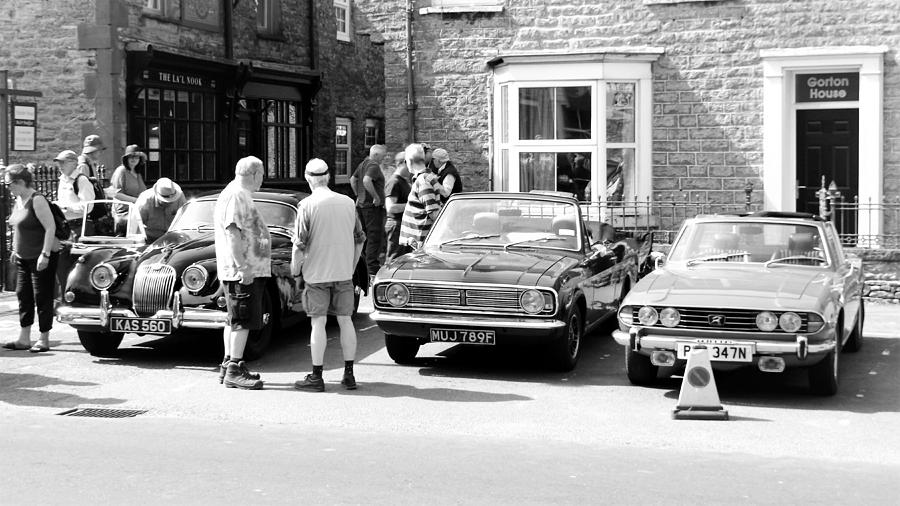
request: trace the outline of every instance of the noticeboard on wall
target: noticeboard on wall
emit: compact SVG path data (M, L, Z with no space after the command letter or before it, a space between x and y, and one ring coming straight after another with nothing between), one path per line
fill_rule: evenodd
M37 112L37 106L33 103L12 103L12 150L17 151L36 151Z

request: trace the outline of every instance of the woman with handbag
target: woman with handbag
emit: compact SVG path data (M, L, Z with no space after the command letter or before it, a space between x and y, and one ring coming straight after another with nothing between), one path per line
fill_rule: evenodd
M19 306L20 330L19 338L3 345L5 349L20 350L27 349L33 353L49 351L49 338L54 312L55 276L59 255L60 243L55 234L56 226L49 202L45 196L35 190L32 173L23 164L14 164L7 167L5 178L11 195L17 198L8 221L13 231L12 256L15 262L17 275L16 292ZM35 308L37 308L40 335L35 344L31 343L31 328L35 318Z

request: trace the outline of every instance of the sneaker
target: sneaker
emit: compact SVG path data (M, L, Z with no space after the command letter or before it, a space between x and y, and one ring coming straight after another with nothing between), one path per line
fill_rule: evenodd
M223 382L226 387L253 390L263 389L263 382L259 377L253 378L242 363L230 362L227 367L225 376Z
M227 367L230 361L231 360L224 360L219 367L219 383L222 384L226 375ZM238 365L247 375L249 377L253 379L260 379L260 374L257 372L252 372L248 370L246 366L244 361L239 361Z
M354 390L358 387L354 375L351 373L345 373L341 381L341 385L348 390Z
M294 384L295 389L306 391L323 392L325 389L324 381L322 377L316 377L309 373L302 381L296 381Z

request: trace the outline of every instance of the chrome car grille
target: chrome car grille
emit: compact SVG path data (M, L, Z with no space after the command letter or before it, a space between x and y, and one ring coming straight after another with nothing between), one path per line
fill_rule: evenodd
M760 331L756 324L756 317L762 310L742 309L703 308L693 308L677 307L680 317L680 323L673 328L686 329L756 332ZM798 333L804 333L808 331L808 314L801 312L796 312L801 319L801 327ZM634 306L632 312L632 325L639 325L638 316L639 306ZM718 321L717 315L725 318L722 325L713 325L713 320ZM665 307L658 307L654 306L658 312ZM772 332L783 332L780 328ZM774 311L779 317L782 312ZM662 327L658 322L655 327Z
M540 291L553 300L552 309L547 309L535 315L529 315L521 308L519 299L528 288L504 287L493 288L485 287L472 288L464 287L423 285L415 284L407 284L410 294L408 303L402 309L442 310L450 312L471 311L490 313L515 314L530 316L547 316L555 313L556 301L555 294L547 290ZM386 285L376 286L376 305L387 308L392 308L387 304L378 302L383 299Z
M135 276L133 287L133 302L135 311L142 317L152 316L159 310L169 308L171 298L173 294L176 276L175 269L168 265L156 263L145 264L140 265Z

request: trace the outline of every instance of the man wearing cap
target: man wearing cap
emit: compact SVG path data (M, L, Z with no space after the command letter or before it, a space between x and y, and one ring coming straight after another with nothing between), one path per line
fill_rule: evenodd
M328 189L329 176L328 165L319 158L308 161L305 170L305 178L313 193L298 204L291 273L296 277L302 275L305 285L303 296L305 310L311 321L310 343L313 372L295 383L295 389L322 393L326 389L322 374L327 338L325 328L328 313L335 314L340 328L340 338L345 367L341 383L344 388L351 390L357 387L353 370L356 351L356 334L351 318L354 308L354 287L352 279L366 237L351 198Z
M386 146L379 144L371 146L369 156L360 163L350 178L350 185L356 195L356 206L366 234L365 259L370 275L374 275L380 267L379 255L384 249L384 225L385 221L384 198L384 191L385 179L380 166L386 154Z
M105 148L100 137L92 134L85 137L83 144L82 154L78 158L78 163L77 168L78 172L92 178L98 178L100 170L99 157L100 151L105 150Z
M244 364L243 357L250 330L262 330L267 320L263 305L267 280L271 275L271 239L267 226L259 212L253 199L253 192L259 191L264 175L264 166L259 158L249 156L238 160L235 169L235 179L226 186L216 200L213 216L218 277L222 282L225 293L228 322L223 333L225 357L220 367L219 379L226 387L252 390L263 389L263 383L258 374L250 372Z
M82 222L85 212L90 213L94 205L86 203L96 198L93 186L87 177L82 177L77 168L79 157L74 151L64 150L55 157L54 161L60 173L57 191L57 199L56 203L63 212L69 224L71 230L79 237L82 232L82 226L86 235L92 235L94 231L94 225L92 221ZM61 250L57 266L57 277L60 290L65 290L68 275L72 267L73 263L70 253L70 247L66 246Z
M153 242L167 231L177 211L186 201L183 193L178 185L168 178L160 178L151 188L141 192L135 203L143 225L147 243Z
M439 181L443 188L440 196L443 204L451 194L462 192L462 185L460 176L458 171L451 161L448 152L442 148L436 148L433 153L433 159Z

